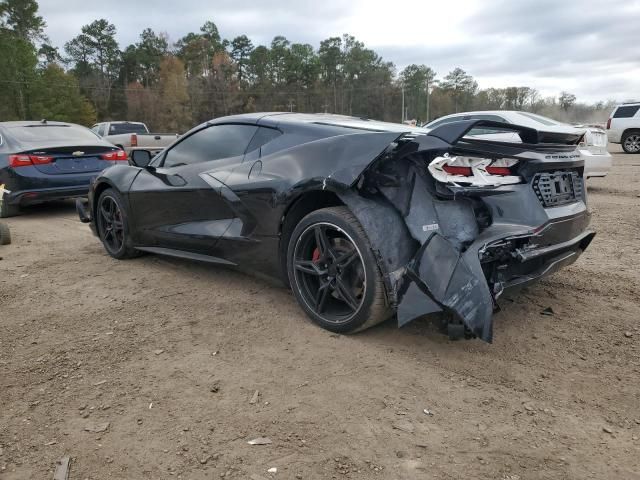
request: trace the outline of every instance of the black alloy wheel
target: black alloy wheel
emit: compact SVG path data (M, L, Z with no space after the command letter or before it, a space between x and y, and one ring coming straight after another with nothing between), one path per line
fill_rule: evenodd
M118 193L112 189L106 189L99 197L96 210L96 224L99 236L107 252L113 257L119 259L132 258L140 255L142 253L132 248L128 233L127 216L123 201Z
M328 322L341 323L349 319L361 307L366 287L366 279L362 258L352 239L337 226L329 223L317 223L308 227L297 240L294 255L294 265L296 280L305 301L317 314L322 315Z
M117 252L122 249L124 242L124 229L121 211L114 198L109 196L102 196L98 210L98 219L101 235L105 246L109 252Z
M344 207L334 207L313 212L302 220L294 230L290 240L287 260L290 284L298 301L309 316L322 327L337 332L351 332L365 329L389 317L381 276L364 231L350 211Z

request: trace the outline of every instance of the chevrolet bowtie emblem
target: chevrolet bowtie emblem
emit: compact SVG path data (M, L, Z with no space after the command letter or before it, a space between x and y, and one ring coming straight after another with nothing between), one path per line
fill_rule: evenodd
M72 155L75 156L79 156L84 155L85 152L81 151L76 151L72 152Z

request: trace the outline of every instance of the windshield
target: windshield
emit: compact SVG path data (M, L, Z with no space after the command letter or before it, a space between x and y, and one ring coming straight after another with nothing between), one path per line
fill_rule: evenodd
M528 118L538 123L546 126L563 125L563 124L552 119L539 115L526 112L516 112L520 115Z
M45 125L36 124L27 126L9 127L8 131L12 137L22 143L64 142L72 143L78 141L98 141L97 135L87 128L75 125Z
M147 129L145 125L141 123L115 123L110 125L107 135L114 135L134 133L139 133L141 134L148 133Z

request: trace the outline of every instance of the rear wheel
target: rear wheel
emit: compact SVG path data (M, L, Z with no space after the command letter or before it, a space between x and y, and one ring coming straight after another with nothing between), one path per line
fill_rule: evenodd
M10 231L8 225L4 224L5 223L0 223L0 245L6 245L11 243L11 236Z
M127 213L122 198L119 193L110 188L102 192L98 200L96 211L96 224L99 236L107 252L113 257L119 259L133 258L140 255L140 252L134 249L131 245Z
M310 213L296 226L289 240L287 254L287 268L290 285L297 300L310 318L321 327L334 332L345 333L360 331L382 322L390 316L381 275L364 230L352 213L345 207L331 207Z
M633 130L625 133L622 139L622 146L624 151L631 154L640 153L640 130Z

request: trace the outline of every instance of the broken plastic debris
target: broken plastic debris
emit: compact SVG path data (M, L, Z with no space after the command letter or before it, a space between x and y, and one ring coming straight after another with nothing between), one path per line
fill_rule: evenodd
M273 474L277 473L277 469L276 467L272 467L267 470L268 473L272 473Z
M267 445L272 443L272 442L269 438L265 437L261 437L254 439L247 442L249 445Z
M545 315L550 316L554 315L554 311L553 311L552 307L548 307L546 308L540 312L541 315Z

